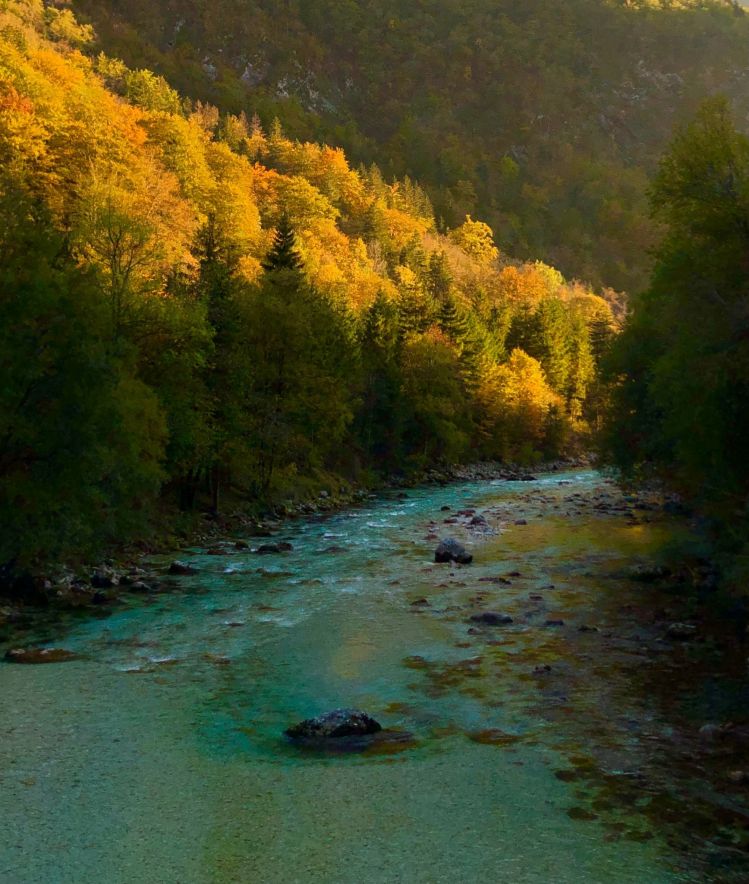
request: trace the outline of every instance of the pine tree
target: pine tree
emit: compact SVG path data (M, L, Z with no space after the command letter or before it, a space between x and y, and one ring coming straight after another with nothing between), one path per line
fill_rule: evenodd
M197 463L183 480L182 503L184 507L193 506L197 479L207 470L214 514L219 512L221 487L230 472L229 453L233 442L241 432L242 420L238 388L241 388L239 365L243 356L243 351L235 298L239 284L236 274L238 259L235 249L224 240L217 229L214 216L209 218L198 238L201 249L200 270L197 287L205 308L213 345L210 357L203 366L202 377L208 399L208 412L210 416L210 441L203 464Z
M369 168L367 174L367 182L372 193L377 198L384 198L387 196L389 189L386 183L379 167L373 162Z
M248 158L253 162L259 162L264 160L268 149L268 142L259 116L255 113L252 117L250 124L249 133L246 143L246 149Z
M462 311L453 295L448 293L442 300L439 310L438 319L438 323L442 331L449 336L460 349L463 345L467 337L469 329L464 311Z
M362 369L360 394L355 426L355 434L367 455L379 465L391 467L399 463L402 452L402 438L405 419L401 372L399 362L400 348L399 317L397 308L380 292L364 317L360 338Z
M437 303L441 303L451 294L453 283L453 279L446 253L443 251L439 252L434 252L430 255L427 274L427 288L431 296Z
M303 266L303 261L297 250L296 243L296 235L288 216L284 213L279 220L276 230L272 247L262 264L263 269L269 273L284 271L300 272Z
M463 316L460 326L459 357L460 373L464 385L471 395L475 395L483 373L486 359L486 349L483 330L476 321L474 317Z
M422 283L428 284L428 279L429 263L420 238L417 234L414 234L402 250L400 257L400 263L408 267L416 273Z
M615 332L610 320L607 318L598 316L591 321L589 332L591 349L596 365L600 365L601 361L610 348L612 342L615 336Z
M402 340L411 334L424 332L433 323L434 315L430 301L425 297L425 293L417 288L407 286L402 288L398 308L399 327Z
M572 319L568 333L569 339L569 349L570 367L567 385L567 395L568 411L573 418L578 418L582 415L589 388L594 381L596 365L592 351L590 335L587 324L583 316L577 316Z

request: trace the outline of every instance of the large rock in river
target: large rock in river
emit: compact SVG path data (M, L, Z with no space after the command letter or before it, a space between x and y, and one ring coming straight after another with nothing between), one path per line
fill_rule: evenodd
M472 562L473 556L466 551L465 547L453 538L447 538L442 540L435 551L435 563L448 563L452 561L462 564L468 564Z
M294 740L308 742L325 742L342 738L366 736L380 732L382 728L378 722L362 711L353 709L340 708L311 719L306 720L285 731L286 736Z
M278 542L276 543L263 544L257 548L256 553L261 555L276 554L293 551L293 545L288 542Z
M169 574L173 575L186 576L198 574L198 569L191 565L181 561L173 561L169 567L168 572Z

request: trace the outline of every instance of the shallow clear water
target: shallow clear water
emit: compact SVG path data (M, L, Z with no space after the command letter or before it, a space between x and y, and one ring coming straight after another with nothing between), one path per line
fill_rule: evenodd
M607 802L569 771L594 759L613 790L644 763L648 733L662 729L657 703L612 673L646 660L636 637L605 646L609 668L601 666L601 633L631 587L612 576L624 561L649 556L663 541L668 528L628 524L608 514L569 515L571 493L590 495L602 481L594 472L544 477L533 483L488 483L411 491L406 500L384 499L326 520L301 523L282 532L295 545L292 554L260 557L247 552L219 557L190 552L201 574L180 580L176 591L118 609L108 619L74 623L51 644L78 651L84 660L44 666L0 665L0 881L15 884L294 882L655 882L707 880L687 865L634 800ZM302 754L279 739L284 728L301 719L341 705L362 707L388 726L413 732L415 743L394 754L327 756ZM432 518L441 537L450 533L469 541L476 563L466 568L432 565L434 541L425 539ZM443 522L445 505L479 507L502 532L487 537ZM513 626L469 634L468 615L478 605L513 614ZM478 580L520 571L506 586ZM600 633L578 633L583 622L602 624ZM563 628L544 626L549 618L564 618ZM424 596L430 607L410 605ZM546 678L549 664L560 679Z

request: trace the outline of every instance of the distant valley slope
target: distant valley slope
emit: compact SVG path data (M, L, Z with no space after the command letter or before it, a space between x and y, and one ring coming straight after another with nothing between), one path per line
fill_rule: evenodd
M354 162L378 162L386 176L411 176L426 185L439 217L451 227L471 212L491 224L501 245L511 254L548 260L568 274L620 289L638 289L643 282L655 233L646 208L647 179L672 130L707 94L727 93L743 120L749 110L748 18L740 7L725 0L477 0L314 0L73 0L75 12L91 18L107 52L121 56L128 64L156 69L185 94L217 103L223 110L258 112L266 126L278 115L290 136L323 140L344 147Z

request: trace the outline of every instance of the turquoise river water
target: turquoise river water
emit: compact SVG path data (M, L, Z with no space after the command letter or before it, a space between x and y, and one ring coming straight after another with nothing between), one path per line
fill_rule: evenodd
M290 524L278 535L294 544L291 554L259 557L248 551L209 556L197 548L179 554L201 568L198 576L176 579L172 591L128 602L103 619L73 619L42 638L82 655L78 661L35 666L0 665L0 880L5 884L213 884L232 882L415 882L622 884L723 880L691 854L665 795L684 801L670 786L667 717L659 688L642 674L662 665L658 642L622 616L645 590L620 576L623 565L655 555L672 528L593 508L596 495L616 493L593 471L543 477L534 482L497 482L411 490L403 500L393 494L327 519ZM314 755L285 744L280 733L297 720L343 705L364 708L387 726L413 733L412 741L364 755ZM434 565L431 532L462 538L476 557L464 568ZM445 523L444 506L485 511L491 532ZM516 622L500 629L471 628L467 617L481 608L509 612Z

